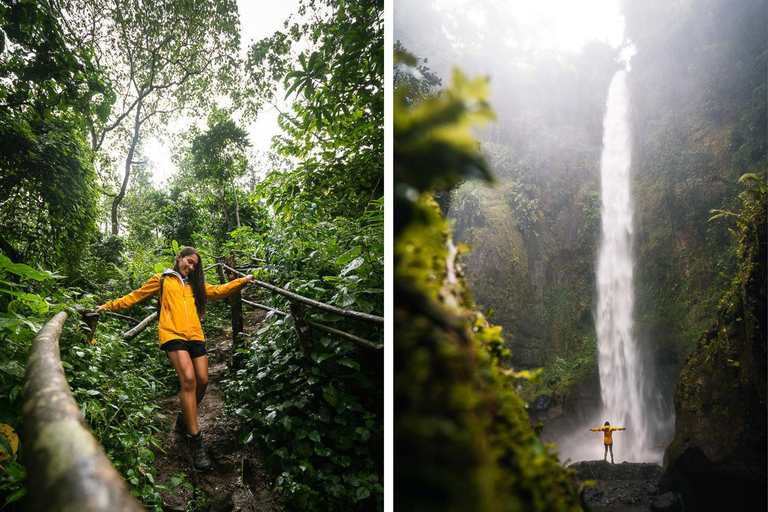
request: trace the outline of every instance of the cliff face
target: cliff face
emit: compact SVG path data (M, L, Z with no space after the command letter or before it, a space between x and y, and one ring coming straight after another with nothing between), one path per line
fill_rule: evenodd
M767 385L766 362L766 222L765 185L761 183L758 198L740 214L739 226L742 232L739 259L739 271L729 291L721 301L716 321L699 339L680 376L675 395L676 422L675 437L665 454L663 476L660 482L661 489L681 492L688 510L725 510L737 501L743 510L766 510L767 425L766 390Z

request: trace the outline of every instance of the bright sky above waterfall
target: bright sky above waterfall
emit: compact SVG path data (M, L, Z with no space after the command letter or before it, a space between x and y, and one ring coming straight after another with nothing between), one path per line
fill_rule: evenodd
M542 42L564 50L579 51L586 42L595 39L609 43L612 47L618 47L622 42L624 31L624 21L621 15L618 0L585 0L581 1L565 0L539 0L535 1L518 1L512 4L517 15L528 24L535 24L543 35L551 34L551 39L544 36Z
M529 32L534 34L541 47L552 47L562 50L578 52L587 41L594 40L605 41L615 48L622 44L624 29L624 20L620 13L619 0L511 0L501 4L506 6ZM469 22L481 28L493 22L474 9L472 0L436 0L435 4L440 9L460 10ZM403 2L398 2L397 6L405 6Z

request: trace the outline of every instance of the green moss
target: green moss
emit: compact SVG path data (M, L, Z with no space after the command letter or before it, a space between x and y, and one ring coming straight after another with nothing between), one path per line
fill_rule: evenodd
M514 390L524 376L506 368L510 357L499 327L491 325L476 308L461 271L460 257L454 262L446 223L440 218L436 204L425 195L403 194L394 199L401 210L395 224L394 269L394 387L395 505L397 509L428 511L580 511L579 499L569 475L547 451L529 425L524 402ZM466 174L473 167L459 164L476 158L476 165L485 165L465 144L470 129L465 109L472 105L485 105L481 87L466 87L469 82L460 79L458 86L414 109L397 102L395 110L395 144L396 192L408 190L399 184L408 183L422 193L431 187L415 178L441 172L441 165ZM415 138L409 128L419 123L452 135L452 139L463 143L447 144L428 129ZM433 182L444 184L451 174L442 170L441 178Z
M540 383L527 382L522 385L520 391L521 397L529 402L541 395L556 395L567 398L573 386L583 381L597 371L599 355L596 338L577 339L574 343L577 347L570 356L564 358L556 357L553 363L543 368Z

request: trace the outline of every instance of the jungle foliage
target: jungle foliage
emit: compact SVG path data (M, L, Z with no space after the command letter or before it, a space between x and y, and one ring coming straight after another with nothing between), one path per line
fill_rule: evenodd
M394 286L396 340L394 350L395 381L394 440L397 469L395 473L395 507L411 510L558 510L581 510L577 493L566 472L531 429L524 403L514 390L519 381L536 375L532 372L515 372L509 369L510 354L501 335L501 327L491 325L476 308L462 271L464 248L454 248L448 224L431 196L436 188L449 189L462 179L475 176L491 179L490 165L481 157L470 129L476 123L489 121L493 115L487 102L488 87L486 79L469 79L456 70L450 87L412 102L413 94L403 82L395 92L394 131L395 213ZM416 59L407 56L399 65L401 71L415 73Z
M259 279L322 302L383 316L383 4L321 0L301 2L300 14L307 22L286 22L285 31L252 46L248 61L237 61L238 24L234 1L208 2L205 10L190 2L164 2L152 13L146 13L134 2L76 0L36 1L0 1L0 140L0 422L20 429L20 394L27 348L34 334L55 311L75 306L92 307L138 288L161 267L170 267L178 246L195 245L207 265L220 255L237 254L260 262L251 270ZM243 443L266 443L274 486L291 508L305 510L380 510L383 506L383 361L381 351L371 352L333 335L312 331L310 351L299 347L291 316L270 315L258 332L244 342L227 383L230 412L243 419ZM86 342L82 324L72 312L61 341L63 364L85 419L132 490L148 509L162 510L160 491L170 490L157 483L152 454L164 419L157 412L157 399L175 393L176 376L157 348L156 332L151 328L129 343L120 340L126 321L104 317L93 344ZM144 154L147 137L164 133L166 124L183 112L197 119L195 127L178 136L174 156L180 171L159 187L152 181L153 165ZM252 152L245 127L280 82L293 106L280 117L283 132L268 155ZM0 495L8 510L24 509L24 444L0 472ZM309 319L381 344L384 328L307 309ZM227 316L226 307L218 300L202 322L207 333L219 329ZM254 299L288 312L288 305L272 295L254 292ZM149 301L126 312L137 321L154 310ZM230 92L229 106L214 105L215 92ZM113 205L122 192L115 236ZM279 64L279 71L262 65L262 58ZM172 486L186 485L184 475L176 475Z
M482 28L476 25L484 18L459 19L460 13L438 12L425 3L413 9L395 9L395 37L424 58L437 77L448 77L452 64L491 75L491 99L499 119L479 134L481 149L497 179L494 188L470 180L456 189L448 214L456 239L474 248L465 258L467 276L479 307L494 311L494 321L504 327L505 339L516 366L543 367L562 376L552 380L571 383L583 373L583 367L594 352L595 262L600 233L599 168L604 107L610 78L620 66L617 51L602 43L589 43L578 53L530 52L526 32L511 19ZM713 318L722 293L735 272L737 243L720 218L709 222L712 209L733 209L740 176L747 173L766 175L766 59L766 3L748 0L735 9L725 0L709 0L701 3L628 1L623 4L628 39L636 46L629 76L633 117L633 193L635 198L636 304L636 336L652 355L665 395L671 397L674 381L694 343ZM506 16L493 0L476 1L474 8L488 20ZM560 393L567 396L567 385L553 384ZM436 21L426 28L423 19Z

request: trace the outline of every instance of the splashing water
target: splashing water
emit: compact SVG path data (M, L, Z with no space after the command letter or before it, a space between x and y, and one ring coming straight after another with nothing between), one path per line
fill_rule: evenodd
M602 238L597 268L598 294L597 328L599 352L599 368L604 421L609 421L613 427L624 427L628 430L614 434L614 447L617 459L638 462L651 460L647 407L644 402L642 361L633 334L633 318L634 300L632 246L633 242L633 217L630 190L630 175L631 153L628 110L629 98L626 82L626 72L620 70L614 77L610 86L604 123L603 151L601 160Z

